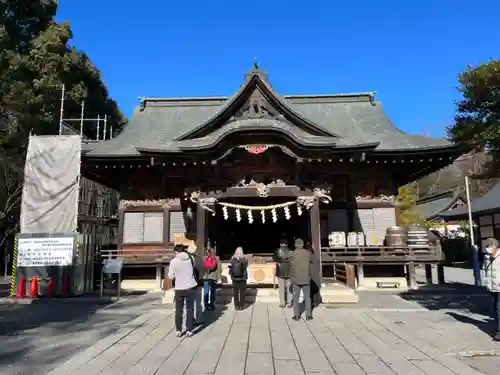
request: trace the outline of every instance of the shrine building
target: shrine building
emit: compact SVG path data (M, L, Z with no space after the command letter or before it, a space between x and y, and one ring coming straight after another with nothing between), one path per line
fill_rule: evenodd
M175 243L195 242L200 253L208 246L214 248L223 261L228 261L238 245L255 260L251 264L272 264L270 256L283 237L293 246L295 238L301 237L315 254L315 281L320 285L332 264L353 264L359 274L363 265L381 269L387 265L428 264L439 262L443 255L433 251L417 254L406 251L393 253L383 245L387 229L397 225L395 198L398 187L442 168L464 153L464 148L443 139L406 133L393 124L372 92L318 95L283 95L275 91L265 73L255 64L237 91L231 97L142 98L130 121L114 139L85 142L81 174L120 192L121 202L118 249L128 255L126 262L149 266L170 261ZM333 246L329 237L331 233L362 234L361 242ZM249 282L259 283L270 279L264 266L253 274Z

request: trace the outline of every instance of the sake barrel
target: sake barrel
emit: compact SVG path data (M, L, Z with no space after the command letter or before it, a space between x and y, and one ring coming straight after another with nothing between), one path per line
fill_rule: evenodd
M358 239L357 233L355 232L349 232L347 238L347 246L352 247L357 247L358 245L357 241Z
M381 233L377 231L367 231L365 234L365 238L366 238L365 242L366 246L379 246L383 245L385 234L386 233Z
M396 226L387 228L386 235L386 245L389 247L402 247L406 245L406 236L405 229L401 227Z
M427 229L418 225L412 225L408 227L407 234L407 244L408 248L414 251L420 252L429 250L429 239Z
M365 246L365 234L362 232L358 232L356 236L356 242L358 246Z
M331 232L328 237L329 245L331 247L345 247L346 245L346 237L344 232Z

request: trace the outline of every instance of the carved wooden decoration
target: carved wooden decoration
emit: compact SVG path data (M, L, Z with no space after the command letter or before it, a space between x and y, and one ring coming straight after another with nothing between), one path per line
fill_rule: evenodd
M273 118L278 117L278 113L267 100L260 91L256 89L251 95L247 102L243 106L239 112L234 118L238 120L245 119Z
M260 154L264 152L270 147L272 147L272 145L257 144L253 144L251 145L246 145L242 146L245 150L252 154Z

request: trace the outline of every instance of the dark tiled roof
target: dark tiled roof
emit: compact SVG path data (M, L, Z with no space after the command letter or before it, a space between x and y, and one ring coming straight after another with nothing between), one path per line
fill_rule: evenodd
M462 191L459 187L458 189L454 189L444 192L427 196L417 201L417 205L416 209L424 219L429 220L434 218L438 216L442 213L450 209L457 201L462 199Z
M483 214L490 213L496 211L500 211L500 183L497 183L492 189L485 194L479 198L472 201L471 204L471 211L473 215ZM456 219L463 218L467 217L468 213L467 205L463 205L465 206L457 207L456 209L441 213L440 216L441 216L447 219Z
M288 124L296 140L308 144L354 145L371 144L378 144L376 151L400 151L451 147L451 143L445 139L436 138L406 133L395 127L384 112L381 104L374 100L374 93L335 94L331 95L299 95L281 96L272 90L272 93L290 113L300 119L313 130L324 131L324 136L313 136L307 131ZM93 156L132 156L141 154L137 149L154 149L169 152L204 146L216 140L217 135L212 134L206 139L199 139L194 142L188 142L185 138L225 110L234 101L234 97L194 98L155 98L145 99L143 103L144 108L137 108L132 118L119 135L111 140L88 143L84 148ZM259 125L269 128L284 126L282 122L275 120L272 124L268 121ZM241 88L235 95L240 94Z

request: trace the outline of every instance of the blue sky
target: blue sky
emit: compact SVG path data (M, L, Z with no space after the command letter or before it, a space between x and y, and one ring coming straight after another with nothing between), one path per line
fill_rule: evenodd
M125 114L130 116L140 96L195 96L230 95L237 89L256 58L276 90L282 94L330 93L369 91L377 90L377 96L396 125L406 131L437 136L444 136L444 126L452 123L455 108L454 101L459 97L456 88L458 72L469 64L473 65L491 58L500 58L500 29L497 25L500 12L500 0L467 1L463 0L424 0L413 2L390 0L368 1L364 0L350 1L317 0L308 2L273 0L232 1L120 0L61 0L56 20L69 20L74 34L73 45L85 51L100 70L111 95Z

